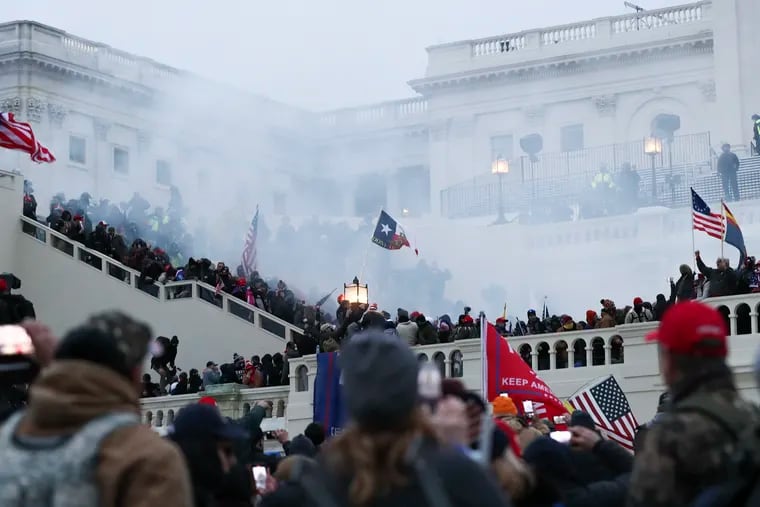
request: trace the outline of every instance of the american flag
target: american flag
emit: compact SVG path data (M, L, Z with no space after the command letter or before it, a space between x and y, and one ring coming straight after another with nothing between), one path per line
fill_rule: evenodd
M259 209L257 205L256 211L246 235L246 238L241 258L241 263L246 277L249 277L256 268L257 264L257 253L256 242L258 229Z
M0 147L8 149L24 151L30 155L32 161L40 163L43 162L51 163L56 160L52 153L45 147L37 141L30 124L22 122L16 121L13 113L0 113Z
M625 395L612 374L595 380L590 383L568 399L571 406L577 410L581 410L588 413L594 422L605 436L632 451L635 432L638 424Z
M700 196L691 188L693 211L692 210L693 225L693 229L705 232L710 236L722 240L724 235L724 223L722 214L712 213L710 208Z

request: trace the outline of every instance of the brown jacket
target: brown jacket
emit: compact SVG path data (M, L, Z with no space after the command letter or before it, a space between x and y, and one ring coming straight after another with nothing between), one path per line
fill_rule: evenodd
M180 450L145 425L136 425L118 429L104 439L100 448L96 475L103 507L189 507L193 505L189 473ZM17 434L25 436L50 436L72 433L94 418L115 411L140 412L137 390L127 379L109 369L87 361L61 360L44 369L30 391L30 400L27 412L20 423Z

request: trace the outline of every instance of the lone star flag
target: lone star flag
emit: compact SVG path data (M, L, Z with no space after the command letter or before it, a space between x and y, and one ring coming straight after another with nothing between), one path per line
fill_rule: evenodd
M32 161L39 163L43 162L50 163L56 160L52 153L45 147L37 141L34 133L29 123L16 121L13 113L0 113L0 147L12 150L18 150L23 151L29 154Z
M384 211L381 212L372 237L372 242L385 249L392 250L398 250L404 247L411 247L411 246L404 231L397 221ZM419 253L415 248L415 254Z
M613 375L609 375L594 380L582 388L567 400L574 408L588 413L597 426L609 439L617 442L627 449L632 450L635 433L638 423L632 411L625 395Z
M524 401L533 401L534 413L539 416L551 418L565 414L567 411L563 404L554 394L544 381L539 378L533 370L497 331L492 324L486 323L485 344L486 358L484 366L487 370L486 387L486 395L487 401L491 402L502 393L506 393L520 407Z

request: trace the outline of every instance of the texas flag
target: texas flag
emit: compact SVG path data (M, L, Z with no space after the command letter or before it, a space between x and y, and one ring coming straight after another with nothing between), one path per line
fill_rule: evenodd
M392 250L398 250L404 247L411 247L403 228L399 225L397 221L384 211L381 211L372 238L372 242L385 249ZM414 248L415 254L418 254L418 250Z

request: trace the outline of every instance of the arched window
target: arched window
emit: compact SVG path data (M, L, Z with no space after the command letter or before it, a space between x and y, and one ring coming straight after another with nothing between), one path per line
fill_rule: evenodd
M566 341L562 340L556 342L554 346L556 355L555 360L557 369L563 369L568 368L568 346Z
M592 365L594 366L605 365L605 352L604 348L605 342L603 338L600 337L596 337L591 340L592 346Z
M737 324L737 335L751 334L751 318L750 316L751 310L748 304L742 303L736 308Z
M266 409L265 410L265 417L267 418L271 418L273 415L273 404L272 400L267 400L269 403Z
M281 399L277 401L276 408L276 416L279 417L284 417L285 411L285 401Z
M151 411L147 411L145 415L145 422L148 426L152 426L153 420L153 414Z
M174 410L170 409L167 414L167 425L169 425L173 424L174 420L175 414Z
M721 314L723 316L726 327L730 334L731 327L730 326L730 317L729 319L730 310L725 306L719 306L717 309Z
M433 360L440 372L442 378L446 377L445 353L441 352L438 352L433 355Z
M537 345L538 361L538 370L548 370L550 367L550 356L549 352L550 348L547 342L542 342Z
M587 345L584 339L578 339L573 343L574 355L574 367L587 367L587 353L586 351Z
M305 392L309 390L308 381L308 368L304 365L300 365L296 370L296 392Z
M521 357L526 364L532 368L533 367L532 362L532 347L528 344L522 344L519 348L519 353Z
M459 378L463 377L463 358L462 353L458 350L454 350L451 354L450 358L451 366L451 376L454 378Z
M611 364L620 364L624 363L624 351L623 340L620 335L615 335L610 338L611 356Z
M162 410L158 410L157 413L157 420L156 427L161 427L163 426L163 422L164 414Z
M243 406L243 415L245 416L249 414L251 410L251 407L249 403L244 403Z
M420 363L421 364L429 361L429 360L428 356L424 353L421 353L417 355L418 363Z

